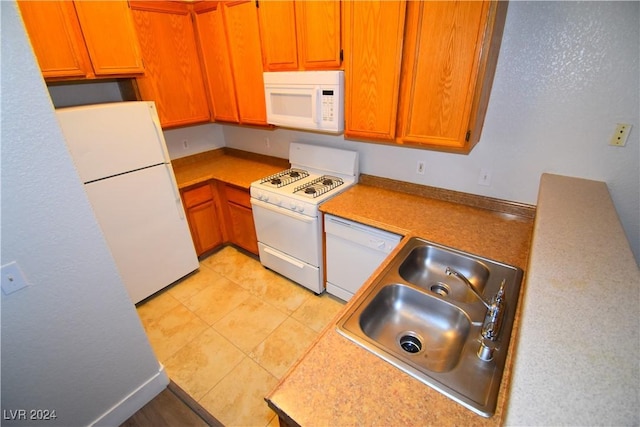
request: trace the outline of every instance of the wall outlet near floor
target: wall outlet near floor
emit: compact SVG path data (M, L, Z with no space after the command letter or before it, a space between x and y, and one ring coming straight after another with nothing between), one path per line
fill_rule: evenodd
M610 145L615 146L621 147L625 146L628 136L632 126L631 124L618 123L609 143Z
M187 139L183 139L182 142L183 149L188 149L189 145L188 141Z
M417 174L424 175L425 173L425 162L423 161L418 161L416 167L416 172Z
M480 175L478 179L478 184L481 185L486 186L490 186L491 184L491 170L485 168L481 168L480 173Z

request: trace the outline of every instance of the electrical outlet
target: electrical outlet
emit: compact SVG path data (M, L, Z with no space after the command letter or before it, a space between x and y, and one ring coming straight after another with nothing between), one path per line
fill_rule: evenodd
M478 179L478 184L481 185L486 186L490 186L491 184L491 170L485 168L481 168L480 173L480 175Z
M416 173L422 175L426 174L425 173L425 162L423 161L418 161L417 164L416 169Z
M183 149L188 149L189 144L187 139L183 139L185 140L182 140Z
M265 144L265 148L268 149L270 149L271 145L270 143L270 139L267 137L265 137L264 140Z
M610 145L615 146L621 147L625 146L628 136L632 126L631 124L618 123L614 132L610 140Z
M14 261L5 265L0 268L1 287L4 294L8 295L17 291L29 285L28 284L23 275L17 263Z

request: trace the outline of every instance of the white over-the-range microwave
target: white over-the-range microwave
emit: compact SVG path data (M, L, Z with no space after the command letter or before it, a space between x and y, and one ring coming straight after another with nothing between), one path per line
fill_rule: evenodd
M344 129L344 71L285 71L281 72L263 72L265 91L267 122L274 125L291 128L331 133L342 133Z

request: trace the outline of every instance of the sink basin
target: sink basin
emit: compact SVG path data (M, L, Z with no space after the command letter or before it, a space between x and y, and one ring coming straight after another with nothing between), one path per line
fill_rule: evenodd
M338 332L388 362L482 416L490 417L495 411L522 280L522 269L460 251L418 238L411 238L394 257L367 290L357 296L337 322ZM489 353L480 352L481 333L487 309L460 278L444 274L447 267L454 269L465 276L487 302L497 293L504 279L504 309L500 331L496 340L489 342L491 349Z
M441 301L433 296L401 284L391 284L383 287L370 302L359 317L360 327L366 335L400 357L404 356L409 357L416 364L434 372L443 372L451 370L457 364L471 327L471 321L465 313L456 306Z
M483 291L489 277L489 268L482 262L469 256L456 253L431 245L424 245L412 249L399 268L399 274L405 280L413 284L440 294L454 300L465 303L472 303L477 302L477 298L465 284L458 280L448 280L444 272L447 266L454 268L465 276L474 286L479 293Z

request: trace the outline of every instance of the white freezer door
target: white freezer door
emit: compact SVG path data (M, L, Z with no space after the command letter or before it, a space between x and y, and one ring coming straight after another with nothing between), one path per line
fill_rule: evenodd
M162 163L166 163L170 161L154 102L122 102L66 108L56 110L68 147L83 183Z
M132 301L136 303L197 269L199 265L171 167L165 164L95 182L85 185L89 199Z

